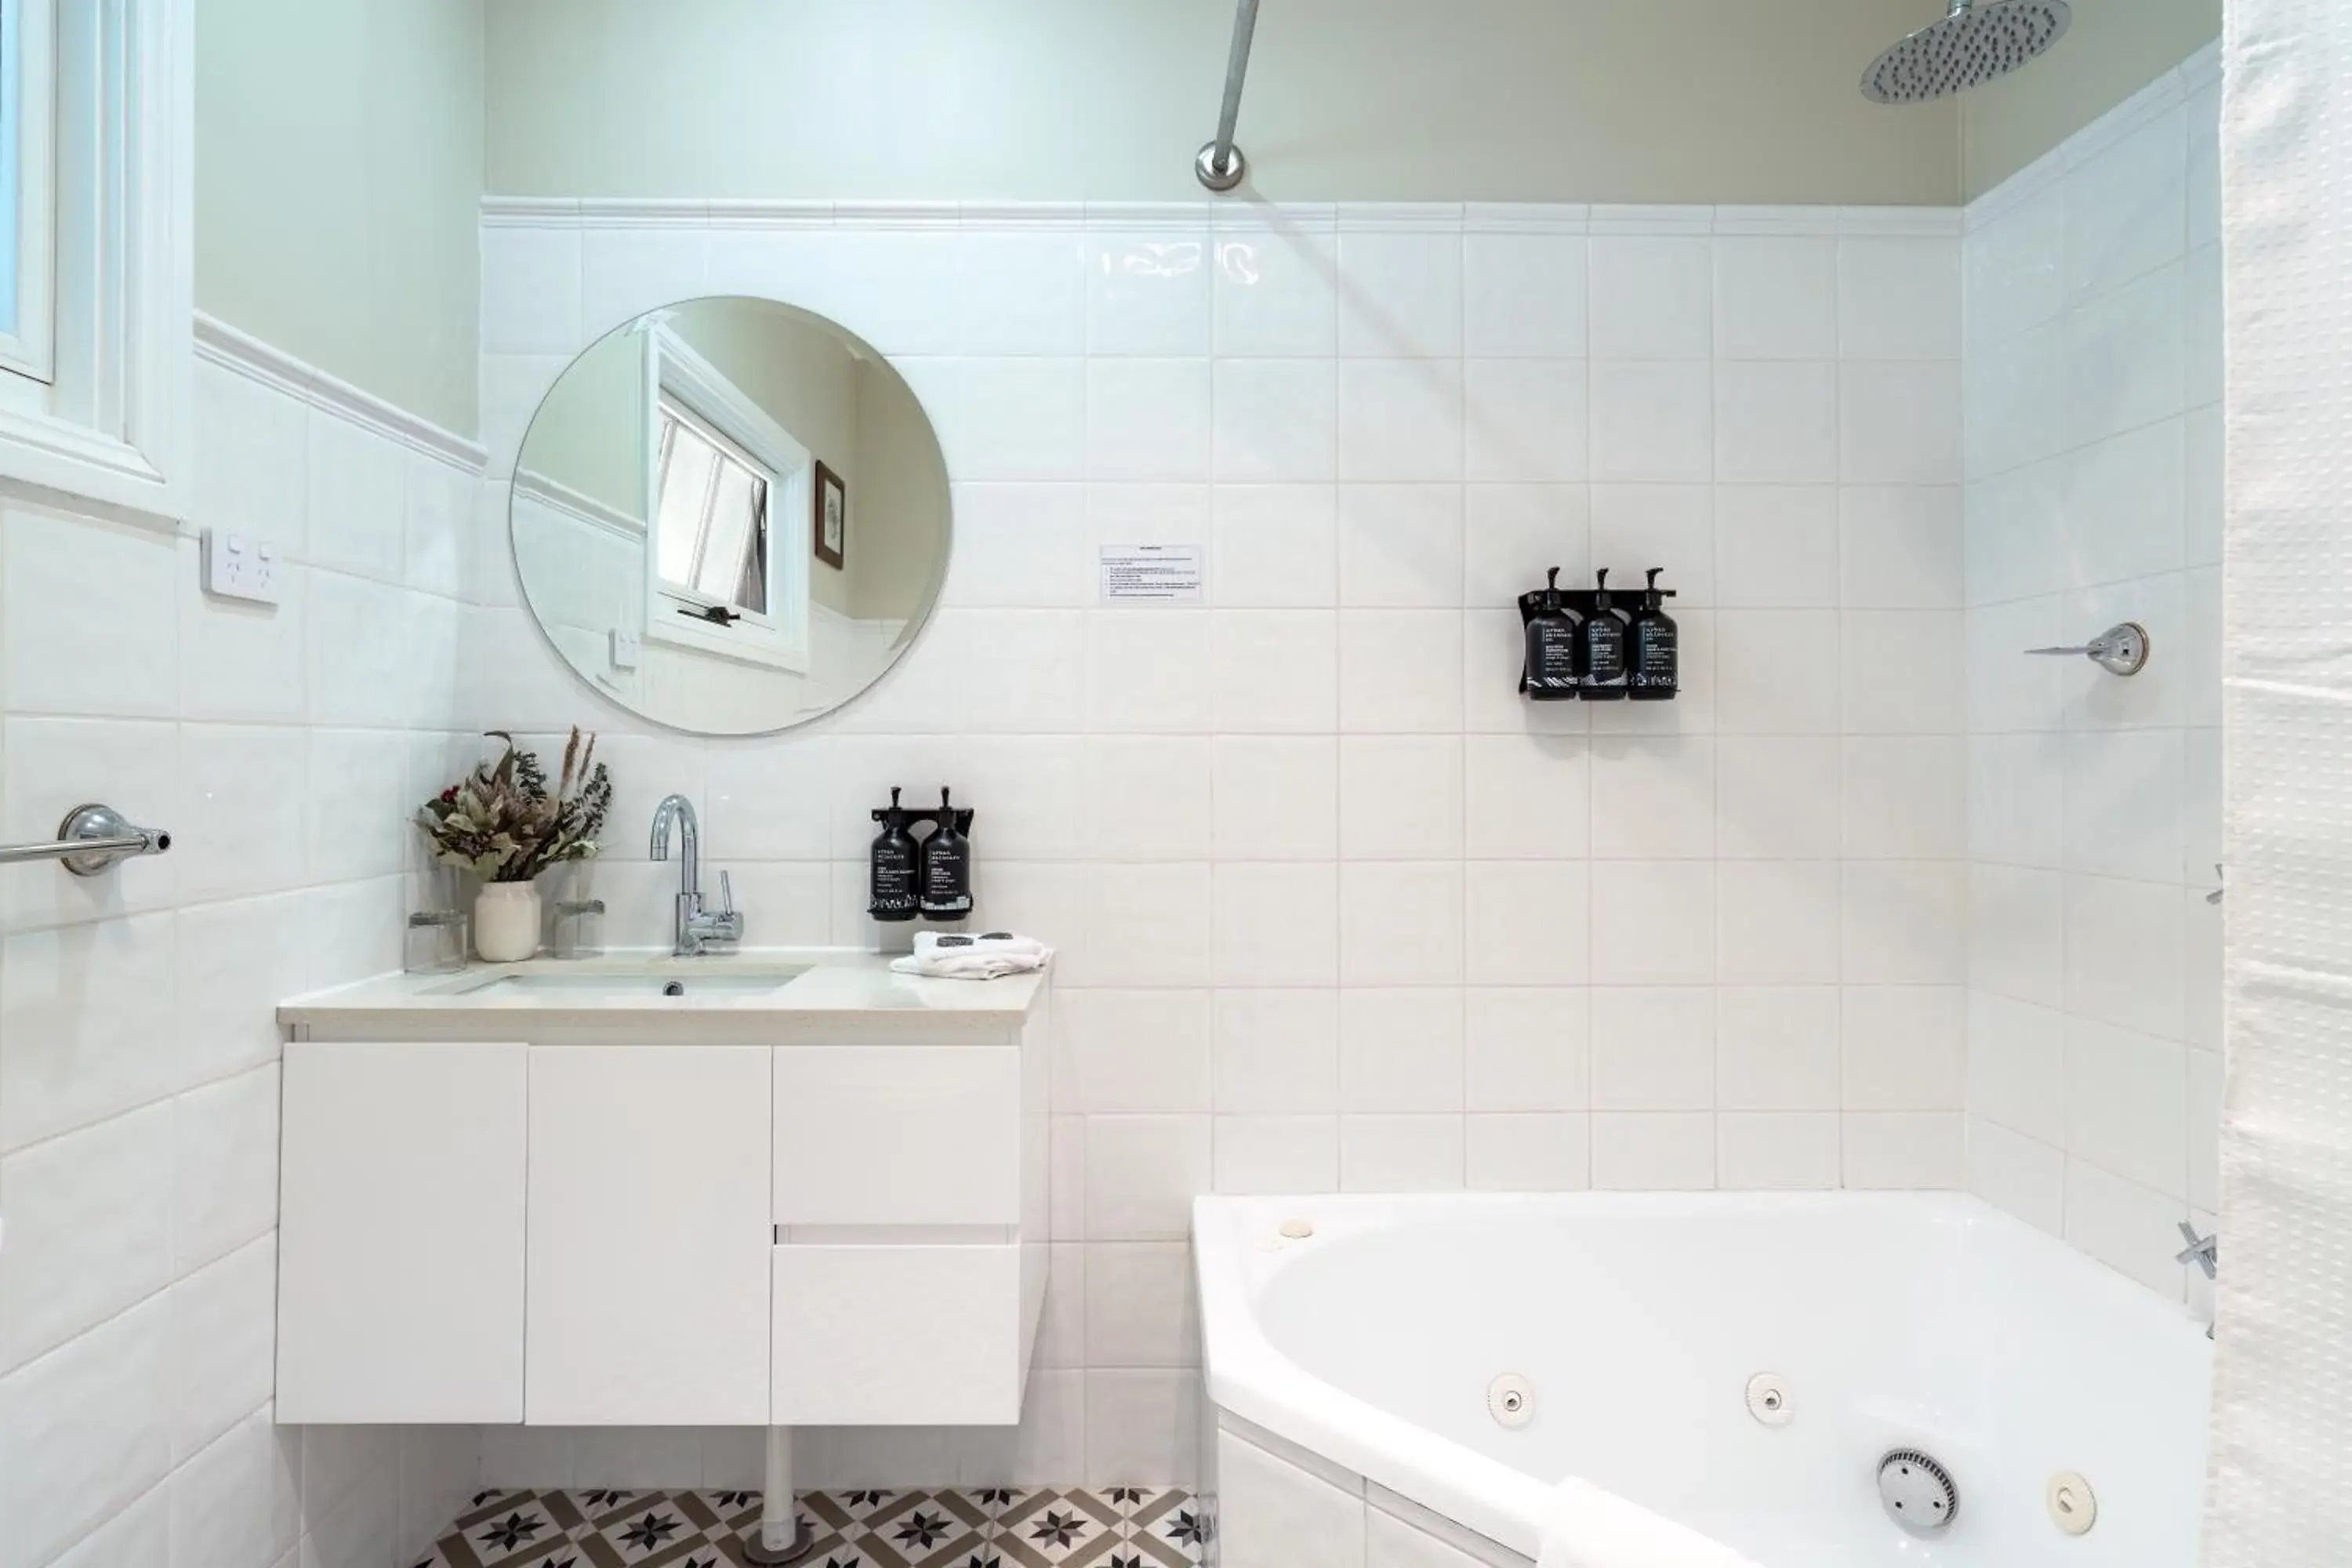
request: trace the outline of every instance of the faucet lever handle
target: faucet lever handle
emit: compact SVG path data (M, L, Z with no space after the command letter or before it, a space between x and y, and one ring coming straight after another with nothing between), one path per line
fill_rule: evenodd
M734 910L731 891L731 879L729 872L723 869L719 872L720 889L720 914L732 914Z
M2186 1221L2177 1222L2177 1228L2189 1245L2176 1256L2176 1262L2186 1265L2194 1263L2210 1279L2217 1277L2218 1258L2218 1233L2200 1237L2192 1225Z

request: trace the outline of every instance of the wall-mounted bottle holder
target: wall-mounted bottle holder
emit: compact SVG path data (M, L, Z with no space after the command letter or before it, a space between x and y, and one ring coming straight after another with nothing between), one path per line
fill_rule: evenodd
M1597 586L1579 589L1557 587L1558 567L1549 573L1550 585L1523 594L1516 600L1523 628L1523 658L1517 690L1529 700L1671 700L1679 691L1678 626L1662 607L1677 591L1656 586L1664 568L1649 569L1645 588L1609 589L1606 568L1597 574ZM1602 616L1613 618L1614 630L1595 620Z
M949 788L941 788L941 805L936 808L909 808L899 805L900 789L892 788L890 806L872 809L870 818L885 826L871 845L869 915L878 921L898 922L919 919L950 922L967 918L973 909L971 838L974 810L951 806ZM919 838L913 831L919 825L929 830Z

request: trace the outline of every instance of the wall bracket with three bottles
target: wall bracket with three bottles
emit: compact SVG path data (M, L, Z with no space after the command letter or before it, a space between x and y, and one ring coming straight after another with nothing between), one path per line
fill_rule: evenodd
M894 922L911 921L955 921L968 917L973 910L971 839L974 810L951 807L949 789L943 786L938 808L909 808L899 805L900 789L892 788L890 805L871 811L872 819L885 826L871 846L869 915L878 921ZM927 823L931 830L919 840L912 828Z
M1549 570L1547 587L1521 595L1517 601L1524 629L1524 654L1518 690L1531 700L1669 700L1679 691L1678 626L1663 606L1676 592L1656 585L1664 568L1648 569L1646 587L1633 594L1631 608L1618 605L1619 594L1607 586L1608 569L1599 571L1592 589L1559 588L1557 567Z

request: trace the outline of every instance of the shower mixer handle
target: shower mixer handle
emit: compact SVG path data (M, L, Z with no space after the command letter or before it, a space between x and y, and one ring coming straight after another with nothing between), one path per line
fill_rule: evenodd
M2127 677L2138 673L2147 662L2151 642L2145 626L2135 621L2125 621L2108 628L2085 645L2032 647L2024 651L2031 656L2085 657L2111 673Z
M2176 1223L2178 1229L2189 1245L2175 1256L2177 1262L2185 1265L2193 1264L2201 1269L2208 1280L2216 1278L2218 1270L2218 1233L2200 1237L2192 1225L2185 1221Z

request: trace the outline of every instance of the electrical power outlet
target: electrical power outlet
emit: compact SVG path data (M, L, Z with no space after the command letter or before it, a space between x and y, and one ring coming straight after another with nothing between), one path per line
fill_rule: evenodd
M275 605L280 602L281 557L276 543L249 535L207 528L201 536L205 591L215 596Z

